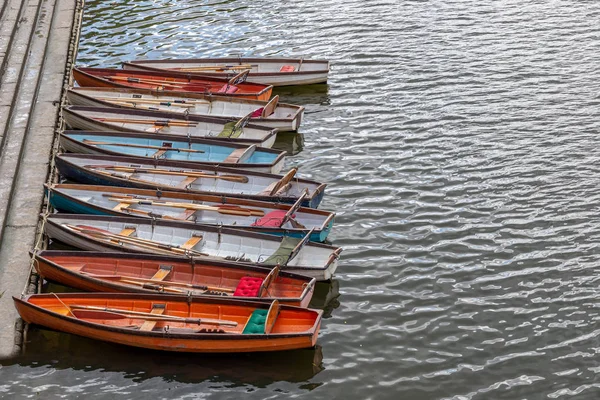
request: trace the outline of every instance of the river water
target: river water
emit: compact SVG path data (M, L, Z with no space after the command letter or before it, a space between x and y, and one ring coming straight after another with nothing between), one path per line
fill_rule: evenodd
M331 285L321 285L312 306L326 309L317 349L277 354L229 356L171 355L126 348L42 330L31 330L26 355L1 367L0 397L15 398L264 399L268 398L353 399L595 399L600 397L600 292L598 285L600 226L600 150L598 135L600 124L600 3L585 1L506 0L486 2L469 0L419 1L394 0L250 1L87 1L78 63L93 66L116 66L122 61L137 58L218 56L230 54L327 58L333 63L329 84L279 92L283 101L305 105L302 151L288 159L288 166L300 166L302 175L330 183L322 208L338 211L332 242L345 248L338 273Z

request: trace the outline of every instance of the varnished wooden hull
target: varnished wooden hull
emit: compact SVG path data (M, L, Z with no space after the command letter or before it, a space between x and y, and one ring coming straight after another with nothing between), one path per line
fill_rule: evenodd
M206 77L206 79L202 79L191 77L186 73L166 72L130 71L116 69L100 68L73 68L73 79L82 87L125 87L158 90L162 91L167 94L182 93L203 93L219 95L225 95L229 97L264 101L268 101L272 94L272 86L259 84L245 83L237 85L244 89L234 93L219 93L219 88L227 84L228 80L212 77ZM103 78L103 76L114 76L139 78L144 79L177 82L197 82L209 84L211 88L200 90L168 90L170 86L166 86L160 83L132 83L125 81L119 81L120 83Z
M18 312L26 322L59 331L113 343L156 350L195 353L199 352L224 353L254 352L288 350L313 347L316 343L321 320L322 311L310 310L286 306L282 306L273 330L270 334L240 334L251 312L257 309L267 309L270 305L262 303L225 300L202 300L171 296L131 294L81 293L47 294L26 296L21 299L13 297ZM156 303L166 304L166 310L172 310L172 315L183 317L203 318L219 316L238 323L236 328L228 329L223 333L196 333L190 324L175 322L158 322L152 332L131 328L132 324L140 319L123 319L118 325L110 321L93 318L74 318L65 307L81 306L118 308L124 310L134 309L141 311L150 311L151 305Z
M301 307L308 307L314 291L315 280L304 276L284 272L280 272L278 278L271 283L266 295L259 297L246 297L233 294L237 283L242 277L265 278L271 269L243 264L230 263L193 261L182 257L171 257L142 254L85 252L77 251L50 251L37 252L33 255L37 272L45 279L70 287L92 292L153 293L164 292L164 287L175 289L188 290L189 296L219 299L226 293L228 299L269 302L276 299L285 304ZM172 268L170 275L162 281L157 281L145 286L128 283L140 278L150 278L162 265L167 265ZM181 284L207 285L228 290L217 295L214 290L204 294L181 286L168 286L173 282ZM108 277L121 276L125 281Z

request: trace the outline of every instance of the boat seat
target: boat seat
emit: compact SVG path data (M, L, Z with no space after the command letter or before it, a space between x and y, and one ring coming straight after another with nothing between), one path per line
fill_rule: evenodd
M162 150L158 150L153 154L152 155L153 158L159 158L166 154L167 152L167 150L161 149Z
M258 293L263 281L263 278L253 277L248 277L246 276L241 278L237 286L233 295L235 297L258 297Z
M256 226L273 227L280 228L281 224L287 213L283 210L276 210L266 214L264 217L262 217L252 224L251 226ZM291 218L295 218L295 214L292 214Z
M120 203L114 207L113 206L113 210L120 211L127 208L132 204L129 203Z
M296 70L294 66L290 65L285 65L281 67L280 72L294 72Z
M262 107L252 112L251 117L252 118L258 118L262 117L262 112L263 114L264 107Z
M130 236L134 233L135 233L136 229L135 227L126 227L118 234L121 236L125 236L129 237Z
M179 183L176 187L179 188L185 188L189 185L191 184L199 178L197 177L195 177L191 176L193 177L188 177Z
M172 270L172 266L164 265L160 265L158 271L150 278L151 280L162 281L169 275Z
M301 239L293 238L288 236L284 236L282 240L278 249L262 263L266 265L285 265L293 251L296 247L301 241Z
M230 94L234 93L238 91L238 87L234 85L228 84L220 88L217 93L221 93Z
M182 245L180 247L187 250L190 250L201 241L202 241L203 237L202 235L197 235L199 236L193 236L189 239Z
M196 210L191 209L187 209L184 211L176 217L177 219L186 221L188 220L195 214Z
M264 334L265 330L265 326L268 310L260 309L255 309L249 318L243 330L242 334Z
M166 308L166 304L153 304L151 312L151 314L161 315L165 313ZM159 321L144 321L140 328L140 331L152 331L157 323Z
M242 129L236 130L235 127L237 122L236 121L232 121L225 124L223 129L217 136L217 137L226 138L237 138L241 135L243 131Z
M225 158L224 163L229 163L240 164L245 162L252 156L255 151L257 147L256 145L251 145L251 146L234 150L230 155Z

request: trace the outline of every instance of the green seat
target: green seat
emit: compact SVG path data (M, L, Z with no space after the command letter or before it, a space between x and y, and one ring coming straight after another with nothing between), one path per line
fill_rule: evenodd
M284 237L279 247L271 256L266 259L263 263L267 265L285 265L296 246L300 243L301 239L284 236Z
M253 311L253 312L242 333L245 334L265 334L265 328L266 318L269 310L261 309L257 309Z
M238 138L242 133L242 129L235 130L236 123L234 120L233 122L229 122L224 125L224 129L217 135L217 137L228 138L228 137L233 138Z

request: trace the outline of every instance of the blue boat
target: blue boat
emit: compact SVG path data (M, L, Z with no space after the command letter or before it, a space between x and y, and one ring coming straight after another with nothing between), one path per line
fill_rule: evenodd
M287 236L300 239L309 234L309 241L324 242L332 228L335 214L331 212L302 207L298 204L292 206L251 200L173 192L162 192L159 197L154 190L71 184L55 184L46 187L48 199L54 208L63 212L79 214L124 216L174 220L196 224L214 225L251 231L279 236Z
M301 197L304 192L309 193L303 198L302 206L306 207L317 208L323 198L326 184L296 177L296 168L291 170L283 176L258 172L191 163L162 160L149 160L138 158L65 153L55 156L55 164L61 175L68 180L87 184L149 189L157 191L172 191L240 198L244 199L293 204Z
M249 145L237 144L206 139L189 138L185 140L178 136L168 135L112 132L66 131L60 136L60 144L65 150L76 153L93 154L122 155L126 156L189 162L246 169L270 173L279 173L283 167L285 152Z

